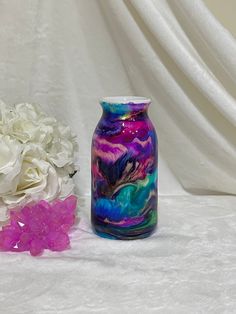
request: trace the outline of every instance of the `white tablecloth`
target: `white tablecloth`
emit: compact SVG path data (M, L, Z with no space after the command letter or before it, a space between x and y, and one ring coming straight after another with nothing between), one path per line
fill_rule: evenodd
M89 220L89 198L79 201L80 205L79 214L81 221L72 233L71 249L62 253L45 252L44 256L33 258L27 254L1 253L0 258L1 275L0 286L0 313L12 314L57 313L69 314L74 313L171 313L236 313L236 198L229 196L162 196L159 202L159 229L151 238L133 241L117 241L100 238L94 235L91 230Z

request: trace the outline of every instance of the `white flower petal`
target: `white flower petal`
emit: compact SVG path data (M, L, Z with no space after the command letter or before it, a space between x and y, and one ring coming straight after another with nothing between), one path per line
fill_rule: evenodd
M7 205L6 207L6 203L5 205L4 202L0 200L0 225L2 225L5 221L9 219L9 215Z
M68 176L77 170L75 163L75 153L78 149L75 135L73 135L69 127L59 123L55 118L49 117L41 111L38 106L26 103L18 104L11 108L0 101L0 221L7 218L7 208L12 208L19 205L21 206L29 201L43 199L51 201L58 197L63 198L72 193L74 187L73 180Z

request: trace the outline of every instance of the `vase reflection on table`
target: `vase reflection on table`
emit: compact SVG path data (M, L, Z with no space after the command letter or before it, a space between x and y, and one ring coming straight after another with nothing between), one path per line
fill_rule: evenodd
M92 143L92 163L91 167L92 181L91 192L92 196L91 201L91 214L92 226L95 233L103 237L115 239L135 239L148 237L154 231L157 223L157 136L153 125L148 116L147 110L151 102L149 98L132 96L126 97L122 96L120 97L106 97L101 99L100 103L103 109L103 113L94 133Z

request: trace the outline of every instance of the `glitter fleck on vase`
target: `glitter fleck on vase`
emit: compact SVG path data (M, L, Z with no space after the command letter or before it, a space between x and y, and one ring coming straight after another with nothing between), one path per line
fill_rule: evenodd
M91 213L92 225L95 233L103 237L118 239L131 239L144 238L150 235L155 229L157 222L157 136L153 125L148 116L147 110L150 103L149 99L142 97L105 97L100 102L103 109L103 113L94 133L92 143L92 186Z

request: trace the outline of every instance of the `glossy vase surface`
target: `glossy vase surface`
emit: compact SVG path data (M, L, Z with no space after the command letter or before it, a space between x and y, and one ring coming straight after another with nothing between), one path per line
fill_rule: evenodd
M100 101L103 111L102 116L94 132L92 143L92 158L91 173L92 177L91 192L91 220L93 229L95 233L103 237L118 239L131 239L144 238L148 236L154 231L157 224L157 136L153 125L149 118L147 110L150 104L150 100L144 97L137 97L133 96L125 97L105 97Z

